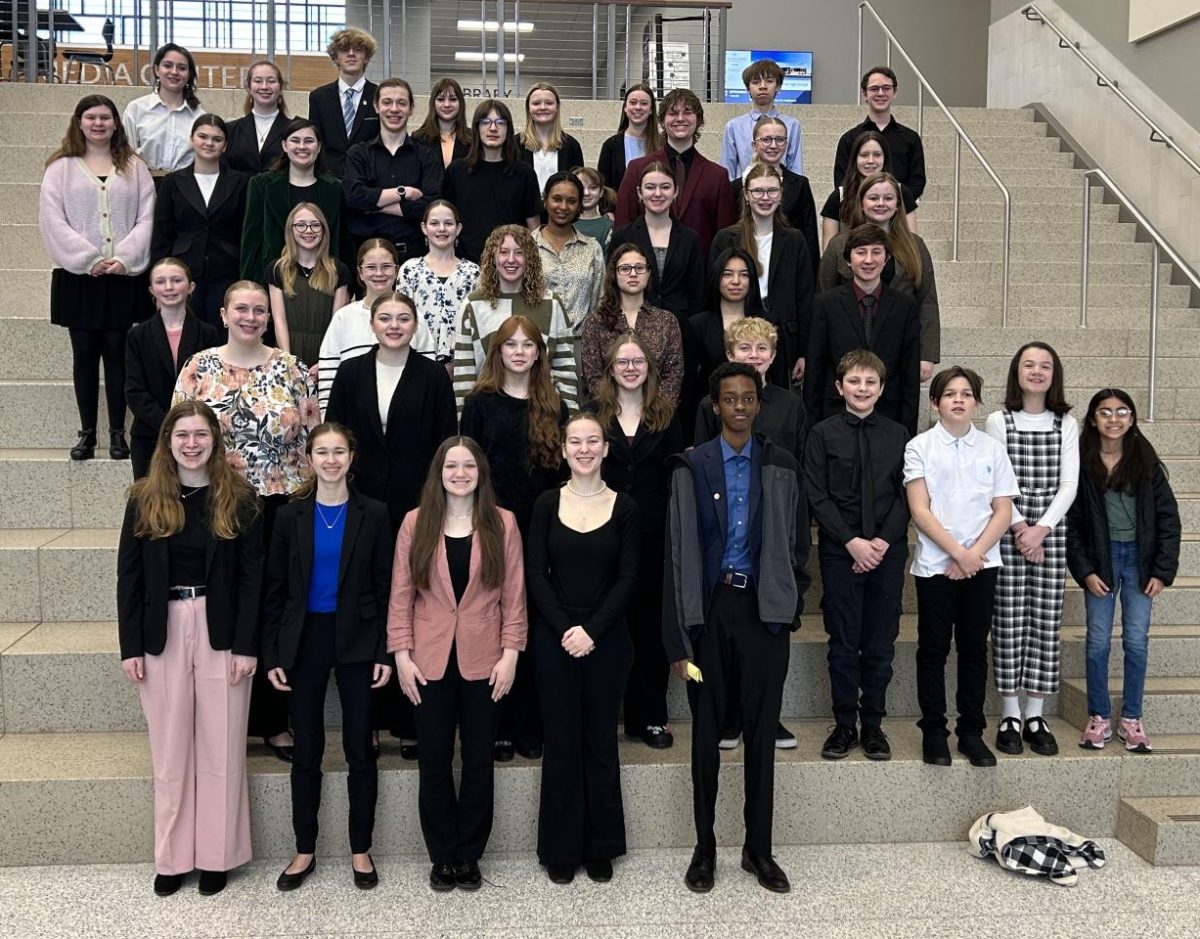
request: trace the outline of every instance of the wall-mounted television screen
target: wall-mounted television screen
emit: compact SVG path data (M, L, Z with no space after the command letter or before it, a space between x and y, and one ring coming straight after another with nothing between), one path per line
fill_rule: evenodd
M741 78L743 70L753 62L770 58L779 65L784 74L783 84L776 98L776 104L804 104L811 103L813 53L809 51L749 50L727 50L725 62L725 101L732 103L750 103L750 98Z

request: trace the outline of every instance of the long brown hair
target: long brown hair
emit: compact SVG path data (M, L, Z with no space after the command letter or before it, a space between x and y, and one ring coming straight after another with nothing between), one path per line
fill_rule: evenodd
M280 276L283 292L288 297L294 297L296 280L299 272L299 250L292 225L296 216L302 209L311 212L322 225L321 239L316 250L317 254L312 273L307 280L315 290L332 296L337 288L337 270L329 252L330 233L328 221L318 205L308 202L300 202L288 213L284 229L284 247L280 257L276 262L276 270Z
M278 106L279 114L286 118L290 117L283 94L287 86L286 80L280 68L276 63L265 59L253 62L247 69L244 83L247 93L243 106L243 115L249 115L253 112L254 99L250 91L251 80L254 69L261 67L270 67L275 73L280 85L280 96L278 100Z
M601 296L591 315L597 318L598 322L611 329L620 325L624 319L622 312L621 294L617 282L617 270L622 256L632 253L642 257L649 271L652 262L643 248L631 242L625 242L611 252L607 261Z
M316 491L318 480L313 461L314 442L318 438L327 434L338 434L344 439L351 454L351 470L358 453L356 439L350 428L338 422L332 421L324 421L308 433L305 445L305 452L308 458L308 467L303 482L290 496L290 501L296 501L312 497Z
M58 159L66 157L83 157L87 151L87 144L80 126L83 113L95 107L105 107L111 112L114 122L113 134L109 141L110 154L115 171L123 175L128 170L132 159L140 159L129 142L117 107L111 99L103 95L93 94L82 97L75 107L66 133L59 146L46 160L46 167Z
M1081 469L1101 491L1114 491L1135 494L1144 485L1152 485L1157 468L1167 475L1167 469L1161 462L1154 448L1141 432L1138 425L1136 405L1130 393L1118 388L1106 388L1100 390L1091 398L1081 432ZM1096 412L1102 402L1109 398L1116 398L1130 409L1130 426L1121 441L1121 457L1110 475L1100 455L1100 435L1095 423Z
M853 220L860 201L860 195L864 190L863 185L864 177L858 169L858 156L862 148L869 142L875 141L880 146L882 153L881 173L891 173L891 166L889 145L881 132L869 129L856 137L852 143L850 156L844 177L840 182L835 181L840 187L840 197L839 218L843 226L852 227L856 224Z
M629 119L623 108L632 92L642 92L648 95L652 104L648 114L643 139L646 154L662 149L663 142L656 116L656 98L653 88L645 82L639 82L627 88L624 94L621 115L616 134L623 136L629 126Z
M903 186L890 172L880 172L862 179L854 205L851 228L870 222L861 208L862 199L869 190L879 183L886 183L892 186L896 196L896 213L887 229L889 253L895 258L897 263L912 279L915 287L921 287L924 271L917 239L908 228L903 200Z
M209 476L207 515L211 534L222 541L237 538L242 532L248 510L257 509L256 492L228 463L222 430L215 414L208 405L198 400L187 400L174 405L167 413L160 428L148 475L134 482L127 493L137 508L134 534L141 538L162 539L178 533L184 528L185 516L177 465L171 450L171 436L178 421L187 417L200 417L206 422L212 436L213 448L206 468Z
M475 490L472 517L473 532L480 555L479 575L482 585L491 590L501 587L505 579L504 534L503 523L499 513L487 458L477 442L466 436L452 436L443 441L432 460L420 497L418 512L410 546L409 565L412 582L418 589L427 590L430 585L430 573L443 536L446 513L446 494L442 479L443 468L449 451L458 445L467 449L476 462L478 470L478 482Z
M501 354L502 345L519 330L534 342L537 348L537 358L530 370L527 417L528 450L527 463L554 471L560 464L562 400L551 379L550 366L545 340L536 324L526 316L514 315L503 321L491 338L487 354L477 380L467 397L483 393L498 393L503 390L504 370Z
M480 274L477 291L472 296L488 301L493 308L497 308L500 295L500 281L496 257L505 237L511 236L524 253L526 266L522 284L521 296L528 307L535 307L545 297L546 285L539 250L528 228L524 225L506 224L494 228L485 241L480 258Z
M604 370L596 394L596 413L603 427L607 429L613 420L620 412L618 396L619 392L613 369L621 346L627 344L637 345L647 362L647 378L641 389L643 402L642 421L650 432L659 432L665 430L675 412L675 405L665 396L659 393L660 374L656 358L640 337L630 331L619 336L610 343L604 358Z
M1052 376L1045 398L1045 408L1058 416L1066 414L1073 408L1065 399L1065 379L1062 362L1056 350L1050 345L1042 341L1035 340L1024 343L1012 357L1007 375L1004 408L1011 412L1024 410L1024 398L1019 382L1020 361L1026 351L1032 348L1042 350L1050 355L1052 362Z
M740 217L736 225L739 235L739 246L753 259L756 273L761 276L764 268L764 260L759 258L756 234L755 220L749 190L750 183L755 179L768 177L777 181L782 194L783 180L782 172L777 166L755 161L744 177L742 187L743 201ZM773 214L773 224L783 227L791 227L779 204Z
M454 78L444 77L434 85L429 94L427 114L419 128L411 134L413 138L429 145L440 144L441 134L438 116L436 110L436 101L439 95L448 90L454 92L459 102L459 109L454 121L454 135L456 142L467 145L471 143L472 137L467 125L465 110L466 101L462 87Z

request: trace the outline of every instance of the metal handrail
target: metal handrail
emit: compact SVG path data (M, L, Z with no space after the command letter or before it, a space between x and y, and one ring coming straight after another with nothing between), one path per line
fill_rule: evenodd
M1103 170L1097 168L1085 171L1083 175L1084 195L1083 202L1080 327L1087 327L1088 281L1090 237L1091 179L1096 178L1108 189L1152 239L1151 313L1148 358L1148 379L1146 421L1153 422L1155 413L1157 366L1157 339L1159 304L1159 273L1160 253L1165 255L1188 279L1195 290L1200 291L1200 277L1166 240L1157 229Z
M1108 87L1151 131L1149 139L1151 143L1162 143L1177 154L1195 173L1200 174L1200 164L1180 148L1164 130L1144 112L1118 87L1118 83L1103 73L1087 55L1080 50L1078 42L1070 40L1059 27L1049 20L1036 4L1030 4L1021 11L1027 20L1040 23L1050 28L1058 37L1058 47L1071 50L1096 76L1097 85L1102 88Z
M929 95L948 120L956 134L955 149L952 241L951 261L958 262L961 164L961 149L964 142L999 189L1003 197L1004 209L1002 285L1002 326L1008 326L1009 274L1010 268L1012 204L1008 189L961 125L941 99L868 0L858 3L858 55L856 81L863 73L863 10L868 11L886 37L886 60L890 68L893 44L918 80L918 134L923 126L923 90L928 90Z

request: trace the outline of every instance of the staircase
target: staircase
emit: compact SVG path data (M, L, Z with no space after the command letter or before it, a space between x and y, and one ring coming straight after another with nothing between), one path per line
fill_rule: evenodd
M121 676L115 624L115 553L129 462L71 463L66 454L77 430L66 333L48 320L49 267L37 228L37 188L45 158L61 137L80 88L0 85L0 451L0 816L0 865L146 861L153 855L149 753L135 689ZM831 764L816 755L831 720L816 563L803 629L794 634L783 718L799 737L799 750L778 754L775 839L780 843L912 842L961 839L977 814L1032 803L1048 818L1095 838L1118 837L1154 864L1200 864L1200 400L1200 324L1186 288L1171 285L1162 269L1158 422L1145 428L1167 463L1184 518L1182 575L1155 605L1145 717L1157 751L1152 757L1078 750L1074 745L1085 719L1082 594L1069 584L1065 601L1064 686L1047 711L1063 752L1056 758L1000 755L997 769L981 772L958 760L949 770L924 766L915 727L915 593L908 582L887 725L895 755L889 764L870 763L859 755ZM929 180L918 220L934 259L941 303L943 363L969 364L984 376L984 415L999 404L1009 357L1028 338L1047 340L1063 355L1069 399L1081 410L1097 387L1119 384L1145 402L1150 250L1100 197L1093 205L1090 329L1077 329L1081 187L1073 159L1029 112L962 109L955 112L1011 190L1014 203L1009 327L1000 327L1001 207L998 193L981 168L963 163L959 262L949 262L954 141L945 119L927 111L924 130ZM670 696L677 744L665 753L622 742L623 780L630 847L687 847L694 842L689 791L687 706L676 682ZM379 855L423 852L415 817L417 773L385 738L375 850ZM292 850L287 768L255 744L249 748L255 853L282 857ZM519 759L497 770L497 813L491 848L529 852L534 848L539 766ZM836 139L863 116L858 106L812 106L791 109L803 125L805 167L819 205L829 191ZM564 102L569 127L593 161L620 114L615 102ZM718 840L740 844L741 750L723 755ZM331 734L325 800L329 820L346 817L344 773L336 732ZM714 159L731 106L707 105L702 150ZM205 92L205 106L224 115L240 114L241 93ZM348 853L341 821L323 826L321 854ZM140 89L104 88L122 108ZM900 108L898 119L915 127L915 113ZM1112 655L1112 676L1120 678L1120 654ZM331 695L328 717L336 723L336 697Z

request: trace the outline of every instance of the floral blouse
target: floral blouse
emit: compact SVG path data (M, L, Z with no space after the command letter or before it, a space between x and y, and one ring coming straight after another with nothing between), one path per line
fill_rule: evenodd
M459 259L456 269L444 282L437 276L422 257L405 261L398 273L397 290L414 300L417 311L434 339L436 360L444 363L453 359L458 317L464 301L478 284L481 269L473 261Z
M275 348L266 362L251 369L233 365L221 359L219 348L211 348L192 355L185 363L176 384L172 404L187 400L200 400L212 407L221 425L229 464L263 496L290 494L304 481L309 465L305 450L308 432L321 422L314 382L306 368L291 354Z

